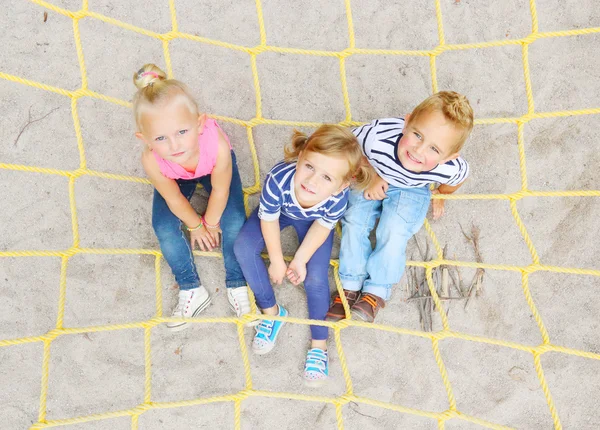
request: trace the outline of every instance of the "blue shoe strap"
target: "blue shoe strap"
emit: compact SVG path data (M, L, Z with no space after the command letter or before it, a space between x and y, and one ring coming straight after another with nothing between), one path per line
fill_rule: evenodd
M256 330L257 334L261 334L265 336L270 336L273 330L274 321L272 320L262 320L256 328Z
M328 357L327 352L322 350L318 348L314 348L308 351L306 361L305 370L310 371L314 371L323 372L327 370L328 364Z
M327 361L328 360L328 356L327 352L319 348L311 348L307 353L307 359L314 359L323 361Z

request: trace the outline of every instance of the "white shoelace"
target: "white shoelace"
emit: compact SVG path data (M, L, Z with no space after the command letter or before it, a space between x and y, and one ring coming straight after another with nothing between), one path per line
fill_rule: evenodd
M180 315L183 316L184 314L184 310L187 302L192 298L193 294L193 292L186 290L180 290L179 295L179 300L178 305L174 308L172 316L175 317Z
M247 292L247 289L243 288L238 289L232 289L232 297L234 301L237 305L237 309L235 310L239 313L239 317L243 311L250 311L250 303Z

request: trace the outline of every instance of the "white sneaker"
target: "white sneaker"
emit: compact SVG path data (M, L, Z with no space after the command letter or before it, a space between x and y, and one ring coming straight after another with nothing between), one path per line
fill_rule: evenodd
M173 310L172 317L177 318L191 318L195 317L203 311L209 305L211 300L208 292L203 286L188 290L179 290L179 301L177 305ZM188 322L181 321L179 322L169 322L166 324L168 329L172 331L179 331L185 329L189 326Z
M240 317L251 312L251 307L248 292L248 286L243 286L241 287L231 288L227 288L227 295L228 301L232 310L236 313L237 317ZM246 324L246 326L256 326L261 320L255 320Z

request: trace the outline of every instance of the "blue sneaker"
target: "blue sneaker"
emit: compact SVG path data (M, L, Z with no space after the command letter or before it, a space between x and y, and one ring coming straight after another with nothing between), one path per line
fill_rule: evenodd
M328 352L318 348L313 348L308 351L304 371L304 381L307 386L317 387L323 384L328 378Z
M262 319L256 328L256 333L252 345L253 352L260 355L269 353L274 348L276 340L281 329L286 322L280 321L270 320ZM278 305L279 311L278 316L287 316L288 314L287 310L280 305Z

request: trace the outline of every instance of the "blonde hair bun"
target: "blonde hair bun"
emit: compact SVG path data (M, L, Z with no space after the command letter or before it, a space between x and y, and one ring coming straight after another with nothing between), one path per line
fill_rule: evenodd
M134 85L139 89L142 89L155 84L166 79L166 74L159 67L151 63L146 64L136 72L134 73L133 78Z

